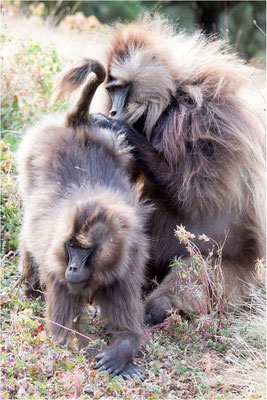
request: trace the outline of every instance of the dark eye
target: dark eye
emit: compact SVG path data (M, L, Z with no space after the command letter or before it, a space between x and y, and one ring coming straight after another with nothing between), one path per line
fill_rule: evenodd
M74 243L71 239L67 244L69 247L74 247Z
M110 87L106 89L110 92L113 92L114 90L114 88L112 87Z
M128 85L121 85L119 87L121 90L125 90L127 86Z

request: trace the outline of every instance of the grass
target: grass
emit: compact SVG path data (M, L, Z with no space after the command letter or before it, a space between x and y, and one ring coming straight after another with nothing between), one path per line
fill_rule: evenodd
M2 134L12 150L15 148L23 130L34 120L38 120L41 116L57 109L57 104L55 107L50 104L50 97L54 76L61 70L62 66L60 59L53 47L44 46L40 43L32 39L25 40L19 39L9 34L7 26L4 26L1 35L1 42L4 56L1 61L2 86L1 95L1 118Z
M17 188L15 160L14 152L26 126L47 113L56 110L50 103L51 88L54 76L62 67L64 60L53 47L31 39L18 39L9 32L7 25L1 35L4 58L2 62L2 74L3 82L1 95L2 107L1 178L2 245L1 249L2 267L0 295L1 295L2 347L1 357L2 377L0 386L2 399L152 399L235 399L262 399L266 398L265 377L265 289L260 289L251 295L250 301L242 311L236 311L227 317L223 312L221 297L217 297L217 311L212 314L204 306L200 299L198 313L186 319L174 311L161 326L151 329L145 328L146 343L136 358L138 364L145 370L146 382L125 381L120 377L112 378L93 369L94 363L87 359L84 352L74 353L55 343L43 319L45 306L41 299L30 300L25 297L21 286L17 285L20 275L18 268L18 236L22 210ZM203 279L204 287L207 280L208 264L204 267L196 248L192 244L194 238L180 230L180 240L190 239L192 247L192 264ZM92 333L100 334L103 323L93 309L89 309L89 320ZM182 263L176 262L177 273L184 273Z

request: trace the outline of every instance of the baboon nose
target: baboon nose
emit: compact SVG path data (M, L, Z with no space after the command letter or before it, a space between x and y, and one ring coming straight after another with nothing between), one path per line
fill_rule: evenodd
M115 117L117 112L112 110L113 111L110 111L109 115L111 118Z

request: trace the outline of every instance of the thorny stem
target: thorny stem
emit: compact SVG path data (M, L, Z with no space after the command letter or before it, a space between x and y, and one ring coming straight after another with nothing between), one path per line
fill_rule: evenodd
M221 301L221 307L219 307L219 320L216 332L216 336L219 332L222 320L223 311L224 307L224 297Z
M45 292L38 289L35 289L31 283L27 280L26 279L26 283L30 285L33 291L41 293L41 294L46 295L46 293Z
M83 337L93 342L94 342L94 340L88 336L81 333L77 331L70 328L64 326L56 322L46 318L32 316L30 317L37 320L41 320L46 322L51 323L69 331L75 334Z
M69 331L75 334L85 338L93 342L94 342L94 340L86 335L83 334L77 331L62 325L54 321L50 320L46 318L36 317L31 317L34 319L43 320L43 321L51 323ZM42 294L46 295L46 293L38 289L35 289L32 284L28 281L26 279L26 283L28 283L34 291L38 292Z
M207 307L204 311L200 300L196 306L199 311L201 316L206 316L208 312L214 322L214 312L218 312L219 316L215 335L217 335L220 329L221 325L224 308L225 300L222 295L218 289L216 284L210 276L209 274L208 265L206 261L203 257L199 249L192 239L196 236L190 234L190 232L186 232L184 227L182 226L177 227L176 234L181 243L185 245L190 257L197 257L197 265L202 266L203 270L201 278L202 283L208 299L207 303ZM214 264L220 266L222 259L222 249L225 243L228 233L227 231L222 246L220 246L211 238L207 238L213 246L213 248L209 256L213 258L214 250L216 246L217 250L218 256L217 261L213 260ZM205 336L209 337L211 334L211 324L206 321L203 321L201 330ZM213 303L212 298L216 301L216 308ZM205 239L205 237L199 237L200 240ZM191 280L189 275L189 285Z

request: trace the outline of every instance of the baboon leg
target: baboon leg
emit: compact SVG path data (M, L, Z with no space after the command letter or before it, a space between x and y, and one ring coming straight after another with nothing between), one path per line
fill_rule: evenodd
M25 280L25 295L30 298L37 298L41 296L42 300L44 300L44 295L40 283L38 265L34 260L30 252L26 248L26 247L21 240L20 255L20 268L24 276Z
M185 279L181 278L176 268L173 268L158 286L147 298L145 302L145 323L151 326L153 326L163 322L168 315L171 309L177 309L182 311L185 313L191 313L196 311L196 305L194 303L192 294L185 284ZM200 289L194 282L194 288ZM183 264L187 264L187 260L183 260Z
M49 282L48 280L46 289L47 299L47 308L46 315L50 323L50 329L58 341L62 344L67 344L70 349L75 349L75 341L72 340L76 337L78 341L76 347L81 348L85 347L89 344L90 340L78 335L71 331L72 329L81 333L82 327L84 323L84 310L87 304L86 298L77 294L72 294L64 283L56 282Z
M96 294L96 301L100 304L103 317L109 318L109 330L112 335L110 346L95 358L98 362L95 367L100 371L105 369L109 373L113 375L121 374L133 378L137 376L142 380L142 375L139 368L131 362L140 344L142 337L143 310L140 295L139 286L134 280L122 281L117 280L115 284L105 288L99 297Z
M225 299L227 303L227 309L236 309L236 308L244 305L244 303L247 299L249 292L259 285L259 281L257 277L256 268L256 264L235 263L223 260L221 267L221 279L223 287L223 291Z
M197 277L193 271L187 272L179 271L179 267L173 268L156 289L150 294L146 300L145 309L146 307L145 323L151 326L161 323L168 315L169 310L173 309L177 309L187 314L194 312L199 312L206 307L208 313L208 304L218 301L219 297L224 300L225 306L228 302L227 308L235 308L242 305L249 292L256 282L255 269L246 265L234 264L224 260L220 267L214 268L214 273L210 281ZM184 268L191 267L191 262L189 258L183 260Z

